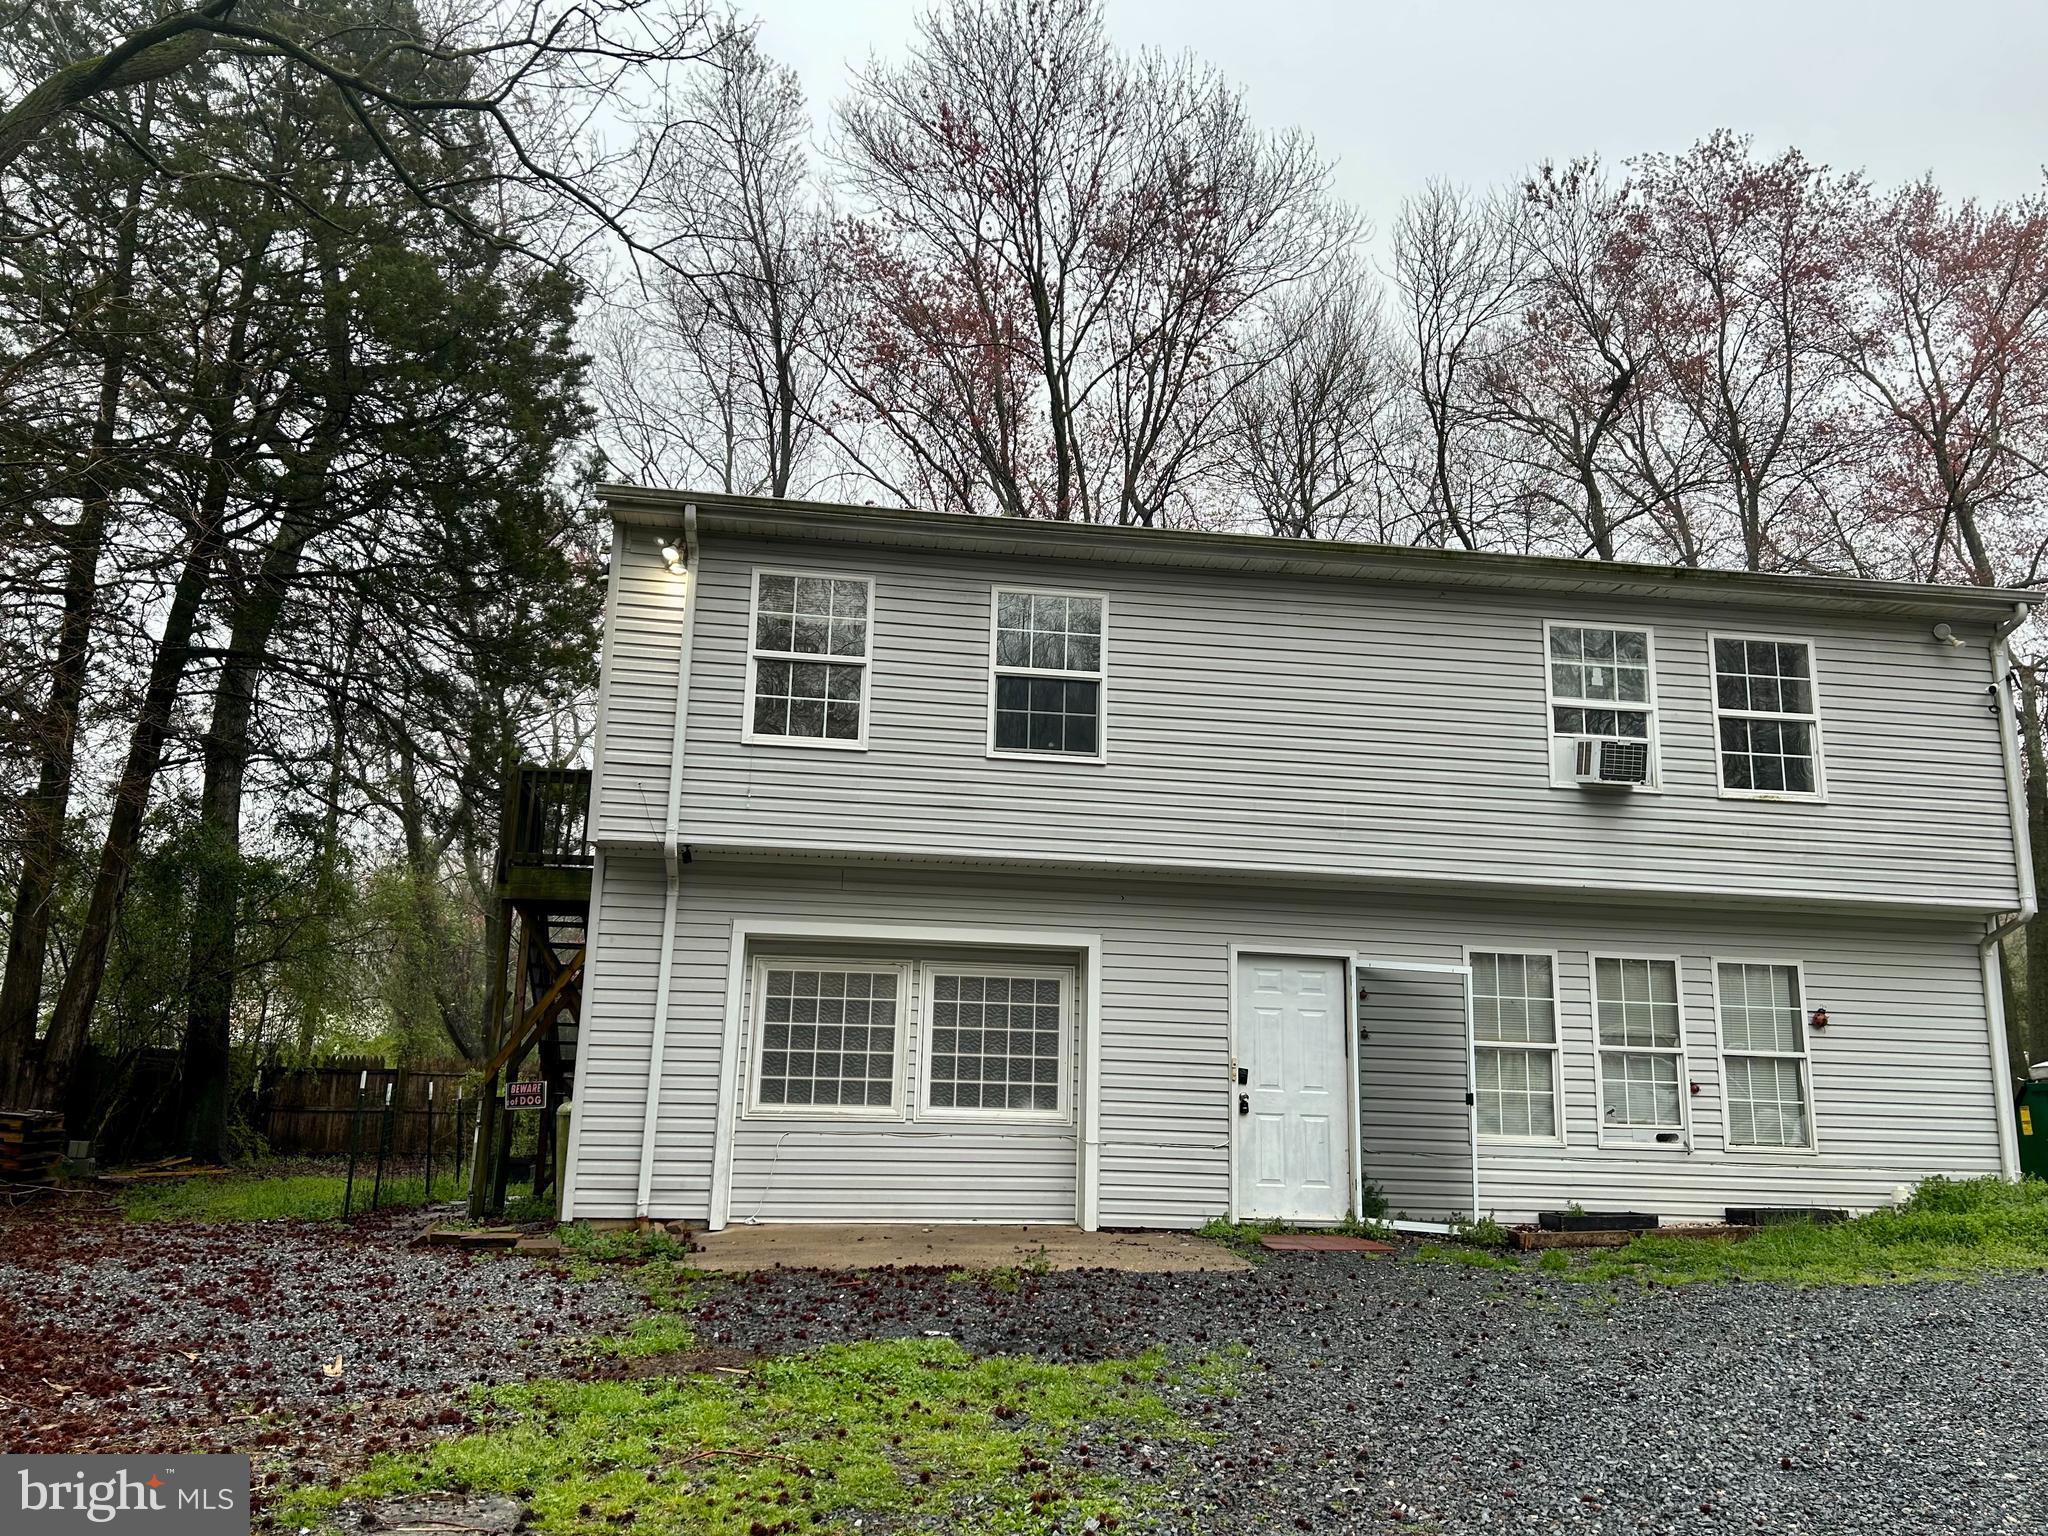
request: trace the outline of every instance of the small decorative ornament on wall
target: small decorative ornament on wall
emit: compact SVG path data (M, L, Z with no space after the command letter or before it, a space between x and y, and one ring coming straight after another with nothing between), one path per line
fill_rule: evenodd
M1824 1008L1815 1008L1812 1013L1809 1021L1812 1028L1816 1030L1825 1030L1828 1026L1830 1021L1828 1011Z

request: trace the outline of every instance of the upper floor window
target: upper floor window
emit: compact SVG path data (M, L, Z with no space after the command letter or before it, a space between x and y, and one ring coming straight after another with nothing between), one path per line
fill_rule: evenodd
M1812 1146L1811 1087L1799 969L1792 965L1725 962L1718 964L1716 989L1725 1072L1729 1146L1733 1148L1805 1149Z
M1577 738L1592 737L1642 745L1642 784L1657 783L1656 728L1651 636L1649 630L1553 623L1546 625L1548 700L1551 718L1554 781L1573 780Z
M1099 596L998 589L994 591L991 661L990 750L997 754L1054 755L1099 759L1104 755L1104 716L1106 600Z
M1819 796L1822 791L1819 725L1810 645L1804 641L1717 635L1712 638L1718 754L1722 791L1741 796Z
M1676 960L1653 958L1594 957L1594 993L1603 1139L1681 1141L1687 1088Z
M1488 1138L1551 1140L1558 1138L1558 1052L1553 961L1545 954L1475 953L1471 954L1476 1104L1479 1134Z
M867 579L757 570L753 604L746 741L780 740L841 747L864 746L869 652L871 584Z

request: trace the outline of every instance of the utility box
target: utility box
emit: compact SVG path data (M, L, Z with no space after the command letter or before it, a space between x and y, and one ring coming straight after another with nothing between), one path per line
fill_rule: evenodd
M2024 1177L2048 1180L2048 1063L2038 1063L2031 1067L2028 1080L2021 1086L2015 1112L2020 1169Z

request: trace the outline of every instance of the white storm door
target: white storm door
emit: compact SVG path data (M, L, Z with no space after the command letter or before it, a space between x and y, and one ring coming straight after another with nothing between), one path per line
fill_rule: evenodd
M1237 983L1237 1082L1233 1084L1232 1114L1236 1116L1235 1183L1238 1218L1317 1222L1339 1222L1350 1212L1347 1058L1343 961L1329 958L1241 955Z

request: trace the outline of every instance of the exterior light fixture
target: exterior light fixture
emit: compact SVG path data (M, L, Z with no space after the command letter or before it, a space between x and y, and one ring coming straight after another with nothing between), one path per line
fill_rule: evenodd
M1811 1027L1817 1030L1825 1030L1829 1023L1829 1014L1825 1008L1816 1008L1812 1013L1809 1020Z
M1948 623L1942 622L1935 625L1932 631L1933 638L1948 645L1961 648L1967 643L1957 637Z
M684 574L687 568L682 554L677 544L672 540L663 544L660 552L663 560L671 574L679 576Z

